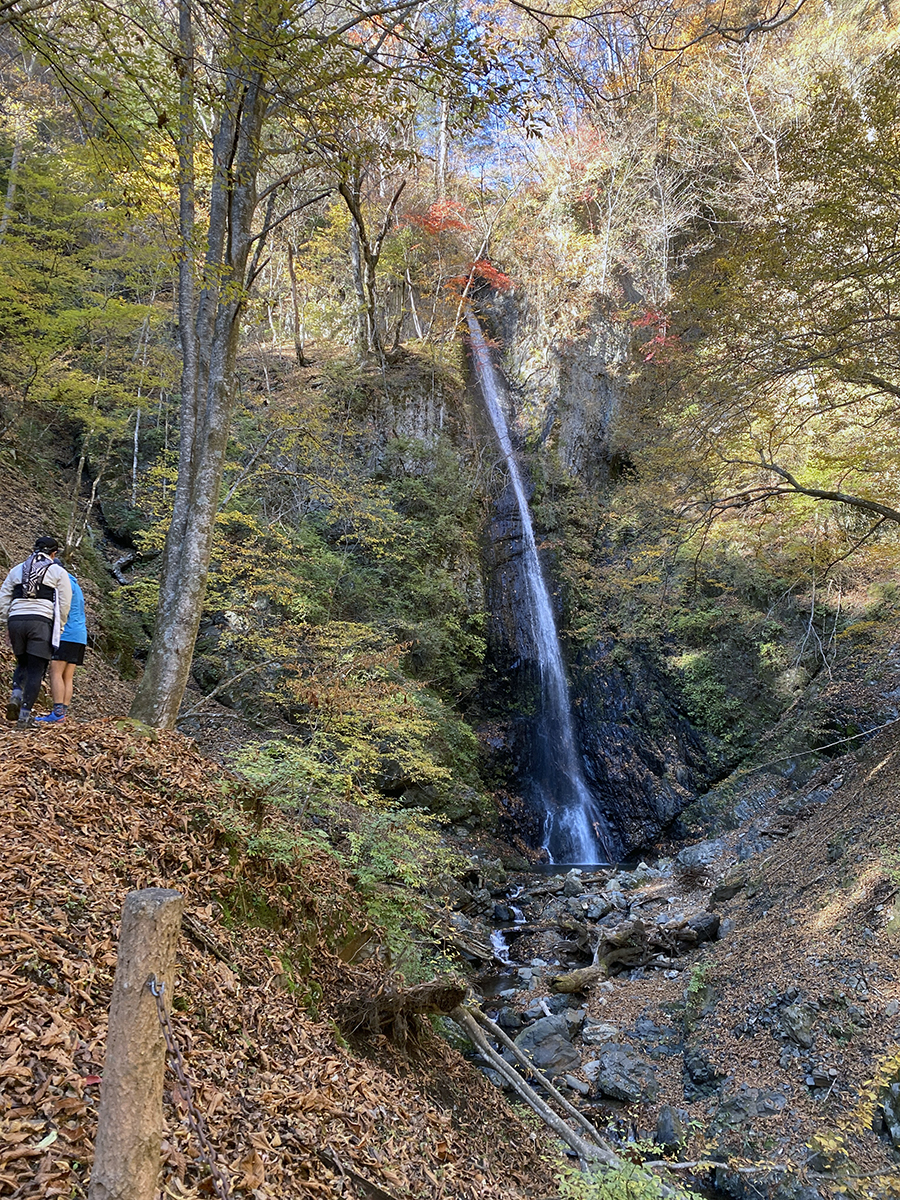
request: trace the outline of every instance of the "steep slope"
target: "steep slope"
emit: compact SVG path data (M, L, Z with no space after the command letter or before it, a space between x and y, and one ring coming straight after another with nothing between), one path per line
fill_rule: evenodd
M681 849L676 859L627 871L586 873L548 881L524 880L516 899L525 921L510 928L511 964L493 1006L503 1027L517 1030L568 1078L613 1141L640 1158L660 1158L659 1138L694 1172L695 1185L731 1200L883 1200L900 1194L900 793L900 723L896 722L857 751L824 766L799 787L772 777L751 780L733 809L730 831ZM568 970L585 965L595 947L610 976L600 981L582 972L583 991L570 996ZM549 1043L548 1009L578 1033L561 1054ZM680 932L692 924L714 940L678 943Z
M331 858L311 848L300 859L289 824L243 811L253 797L198 753L187 739L105 722L0 734L0 776L6 801L0 825L4 849L0 911L0 1112L0 1196L84 1196L89 1175L119 912L127 890L148 886L176 887L187 894L187 915L180 947L173 1020L198 1107L204 1115L220 1169L230 1176L235 1195L286 1198L336 1195L524 1199L553 1193L534 1139L486 1082L430 1031L409 1059L381 1046L377 1061L355 1053L337 1030L347 1000L383 977L375 931ZM210 1194L209 1175L186 1128L184 1097L170 1078L166 1095L163 1181L168 1195ZM365 942L376 955L362 968L344 962Z

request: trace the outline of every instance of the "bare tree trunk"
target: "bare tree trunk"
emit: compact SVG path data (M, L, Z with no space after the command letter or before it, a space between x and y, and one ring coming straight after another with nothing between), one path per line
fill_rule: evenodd
M361 362L367 361L372 350L368 334L367 301L362 244L365 236L365 231L360 204L361 180L358 173L354 171L349 184L341 184L339 189L344 197L351 215L350 230L350 253L351 271L357 302L357 309L354 336L354 346L357 359Z
M262 249L259 240L253 266L249 268L261 128L268 103L261 71L239 61L225 73L223 106L213 144L213 171L203 281L195 311L192 262L194 245L193 100L193 31L189 0L181 0L181 48L180 221L181 249L179 311L183 359L179 468L172 517L164 554L155 631L146 666L130 715L156 727L173 728L187 682L205 594L214 528L234 398L234 374L243 301Z
M415 289L410 274L409 269L406 270L406 280L409 290L410 306L417 337L421 342L424 336L416 304Z
M400 184L389 205L378 234L372 239L367 231L362 208L362 179L360 169L353 168L349 183L342 179L337 188L344 199L351 215L351 263L357 296L362 310L360 327L358 331L358 348L364 352L359 356L363 359L373 356L383 357L383 346L378 327L376 272L384 240L390 228L394 210L405 187L405 180Z
M295 355L297 362L301 367L307 365L304 351L299 309L298 293L296 273L294 259L294 252L292 244L288 242L288 269L290 281L293 314Z
M133 439L132 483L132 496L131 501L136 507L137 497L138 462L139 450L140 420L141 412L140 405L135 410L135 421Z
M5 236L13 212L18 179L18 173L23 151L21 130L17 121L15 140L9 171L7 190L2 215L0 219L0 244Z
M440 100L438 140L435 167L435 186L437 199L443 198L446 194L446 187L449 150L449 101L443 96Z

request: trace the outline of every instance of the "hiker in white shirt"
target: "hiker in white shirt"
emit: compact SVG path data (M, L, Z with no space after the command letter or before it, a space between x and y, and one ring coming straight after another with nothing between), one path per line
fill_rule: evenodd
M11 568L0 590L0 620L6 619L9 641L16 659L10 699L6 709L6 718L22 727L33 724L32 707L37 698L45 672L66 622L72 598L72 588L67 572L55 560L60 546L54 537L45 536L36 539L32 556Z

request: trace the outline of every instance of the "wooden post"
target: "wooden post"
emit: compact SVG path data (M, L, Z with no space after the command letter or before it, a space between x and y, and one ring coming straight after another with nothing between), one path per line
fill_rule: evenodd
M128 893L123 908L117 962L110 1010L107 1046L99 1110L99 1124L88 1200L154 1200L157 1193L162 1122L162 1099L165 1065L165 1045L155 998L147 985L151 976L165 984L164 1003L168 1010L173 989L175 957L184 901L179 891L154 888Z

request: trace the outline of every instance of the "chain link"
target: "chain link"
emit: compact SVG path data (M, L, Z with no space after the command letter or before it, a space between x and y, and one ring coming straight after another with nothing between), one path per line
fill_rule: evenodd
M207 1136L203 1118L194 1106L192 1087L187 1077L184 1060L175 1038L170 1019L163 1002L165 983L151 976L147 984L156 1001L158 1015L166 1045L170 1066L180 1086L185 1104L187 1120L200 1148L200 1154L209 1167L214 1188L219 1200L229 1200L230 1193L228 1181L219 1169Z

